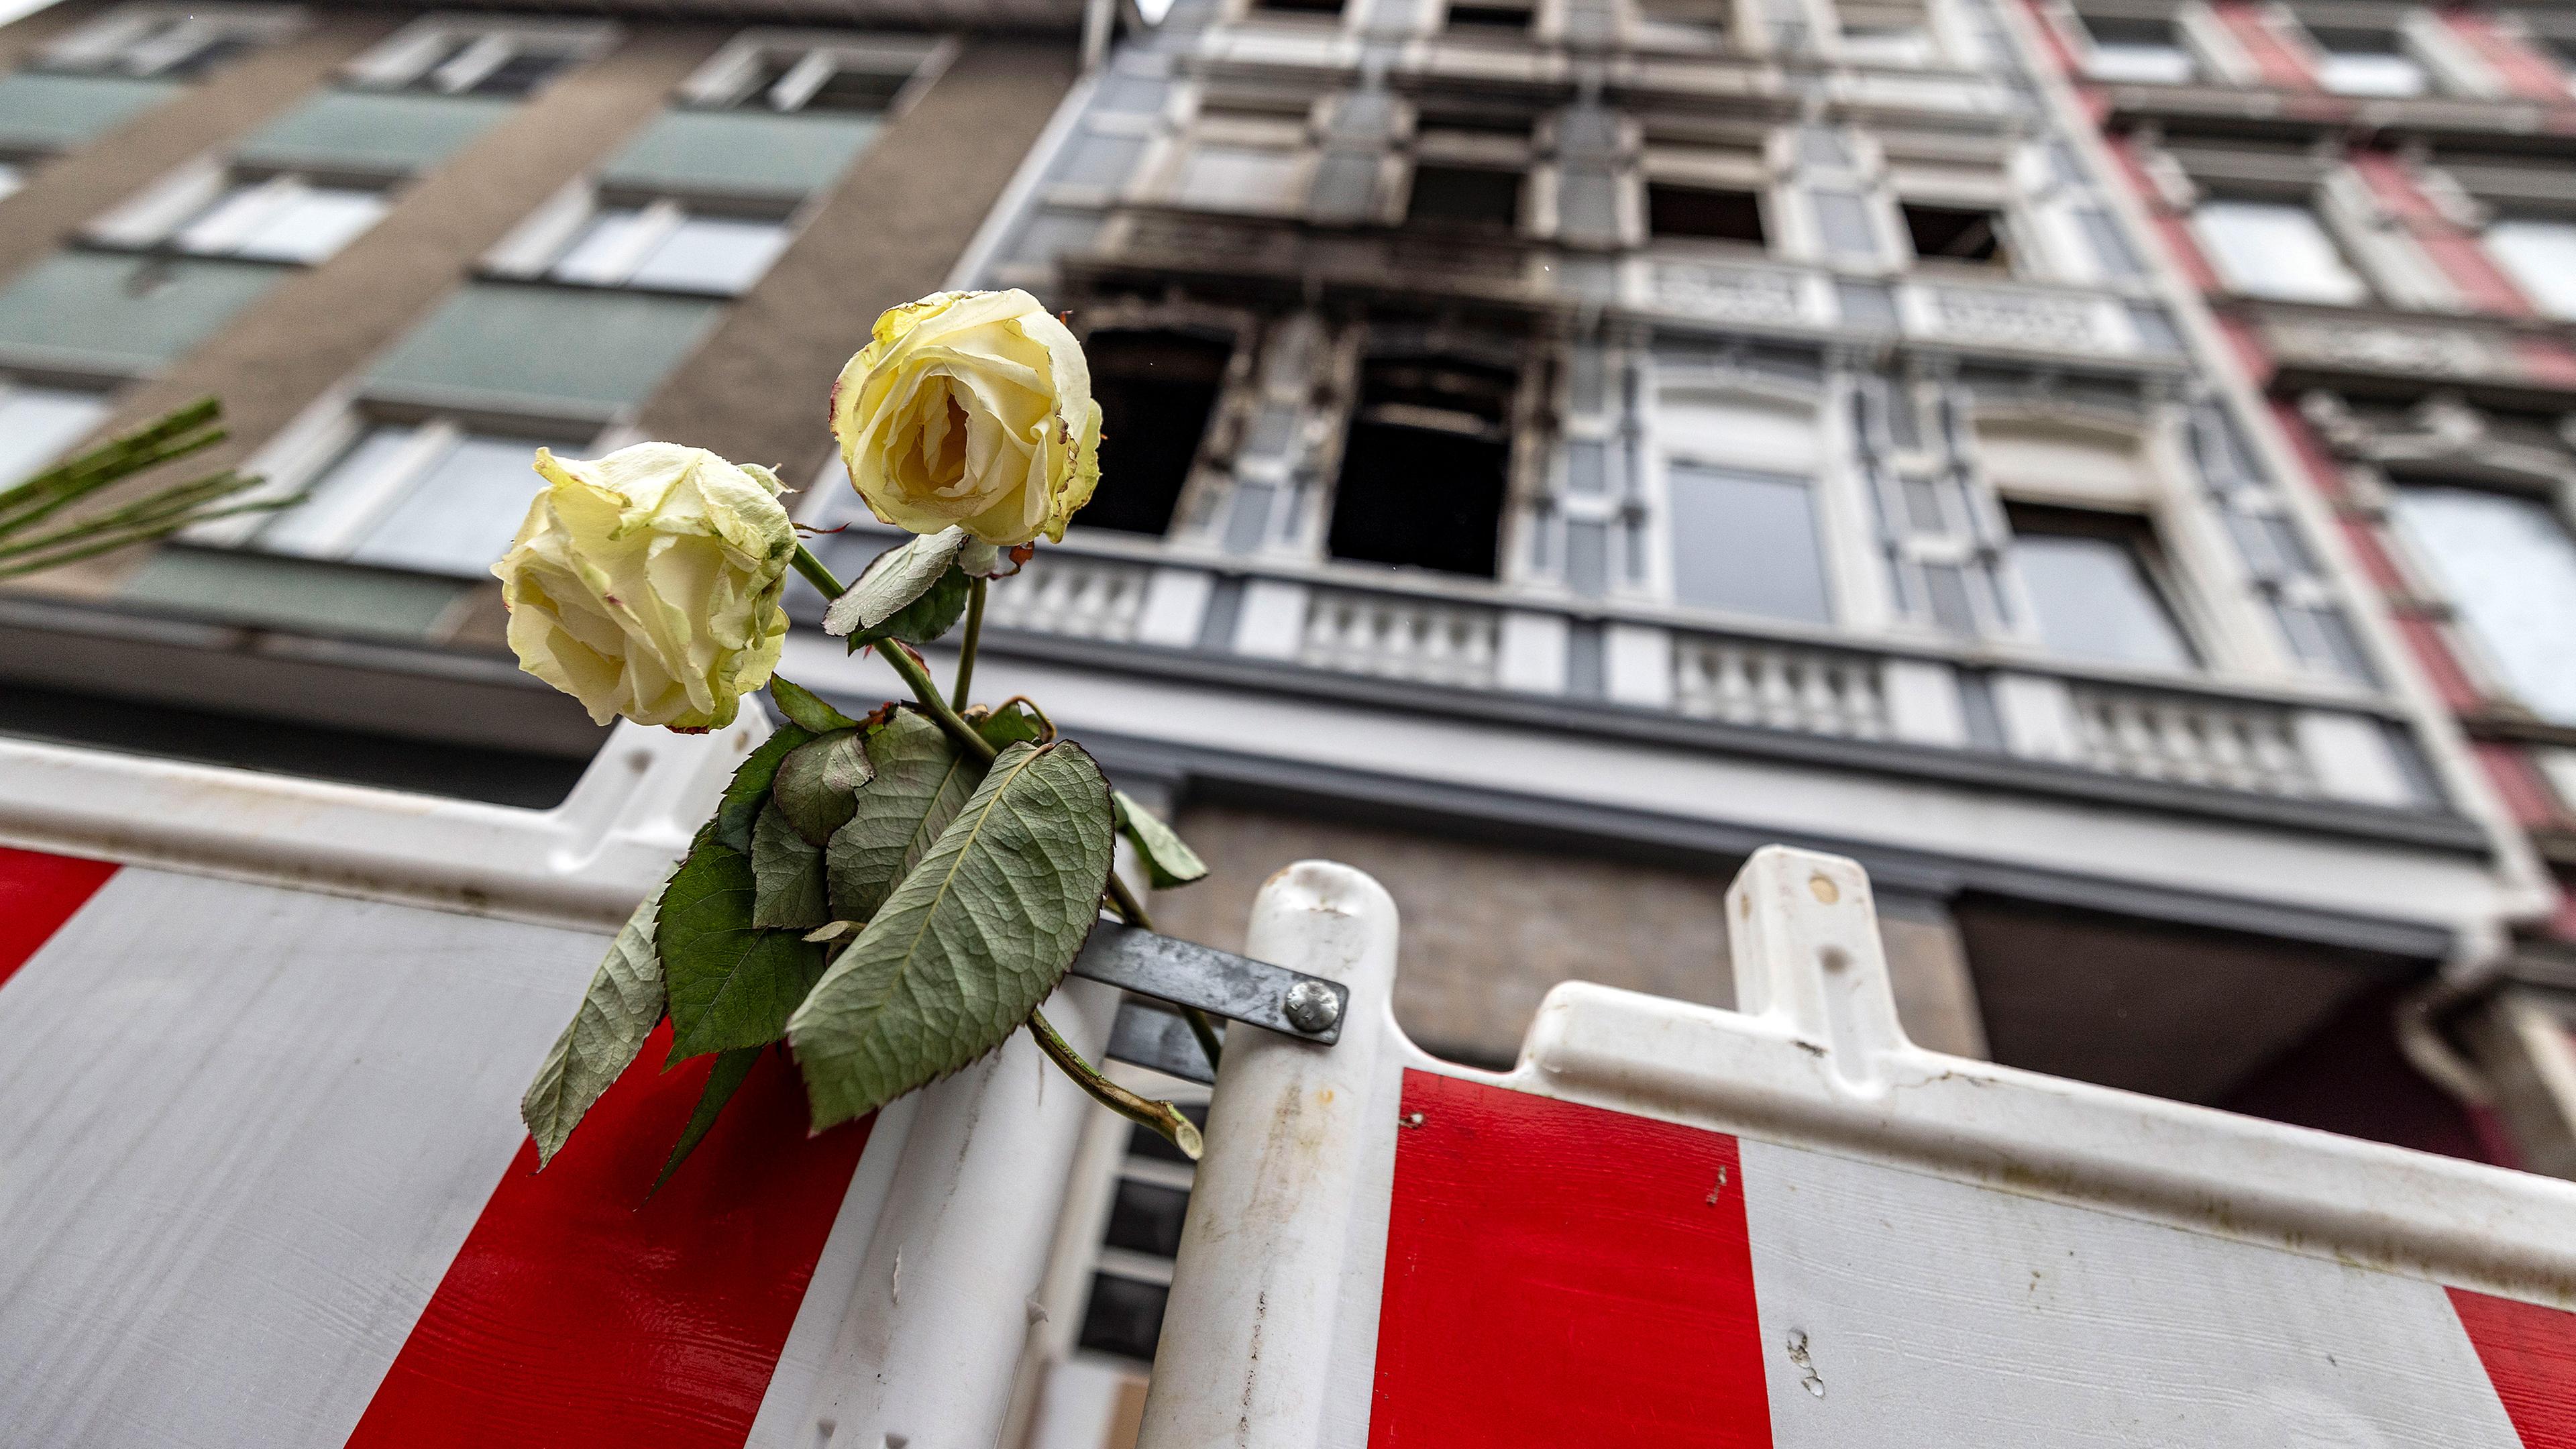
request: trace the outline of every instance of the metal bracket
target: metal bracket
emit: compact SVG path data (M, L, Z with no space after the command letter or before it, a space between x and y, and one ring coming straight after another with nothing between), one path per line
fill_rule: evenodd
M1101 921L1071 968L1076 974L1165 1002L1195 1007L1217 1017L1243 1022L1303 1040L1329 1045L1338 1041L1349 991L1339 983L1133 927ZM1108 1055L1193 1080L1209 1080L1205 1061L1177 1014L1150 1021L1130 1008L1122 1010ZM1177 1064L1194 1070L1172 1071Z

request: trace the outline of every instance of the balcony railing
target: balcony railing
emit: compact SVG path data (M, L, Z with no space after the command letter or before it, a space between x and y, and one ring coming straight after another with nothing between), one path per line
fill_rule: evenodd
M992 591L988 623L997 628L1156 647L1453 690L1585 701L1603 709L1819 738L1931 748L2093 774L2277 799L2430 809L2404 737L2374 705L2329 690L2280 692L2195 680L2137 683L2037 661L1997 665L1920 645L1880 648L1756 635L1651 618L1587 623L1545 600L1479 602L1452 585L1350 586L1331 578L1166 561L1138 548L1131 554L1048 549L1012 585ZM1600 643L1579 666L1578 630Z

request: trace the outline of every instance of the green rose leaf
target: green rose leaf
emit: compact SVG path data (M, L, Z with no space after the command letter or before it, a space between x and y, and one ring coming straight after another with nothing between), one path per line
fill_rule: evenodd
M725 789L715 821L717 838L727 847L748 854L756 818L769 801L774 780L785 757L812 739L813 734L794 724L782 724L744 759Z
M932 643L954 626L962 615L971 591L972 578L954 565L922 594L882 623L853 633L848 640L852 649L894 640L918 646Z
M819 735L842 729L854 728L859 724L811 692L782 677L773 675L769 686L772 699L789 720L812 734Z
M713 839L712 827L704 830L664 893L656 925L674 1034L673 1059L773 1041L823 971L824 951L792 930L766 930L753 925L758 886L751 858Z
M851 728L819 736L789 754L778 769L771 796L778 808L808 841L819 848L851 817L856 794L875 774L862 732Z
M825 633L836 636L857 636L882 627L902 610L916 602L943 580L970 537L962 527L951 527L935 534L918 536L883 552L868 565L856 583L826 608Z
M877 771L875 781L857 797L853 815L832 837L826 853L828 896L834 916L863 922L874 915L894 888L927 853L982 779L985 767L965 755L936 723L911 710L898 710L870 737L868 749Z
M657 890L643 902L617 934L587 988L573 1018L551 1048L521 1100L521 1115L538 1147L541 1170L563 1146L575 1126L634 1059L664 1011L664 974L655 946L655 924L665 890Z
M1206 864L1172 829L1123 792L1112 792L1118 826L1135 848L1154 890L1172 889L1197 881L1207 874Z
M1113 851L1112 815L1105 778L1080 746L1061 741L1043 748L1017 743L1002 752L964 806L791 1018L787 1034L805 1078L816 1131L857 1116L983 1056L1015 1031L1061 979L1096 921Z
M976 726L977 732L998 750L1018 740L1036 743L1044 738L1045 730L1038 716L1023 701L1011 700L995 710Z
M803 837L775 804L762 812L755 825L751 861L756 890L752 922L755 927L809 930L833 919L825 897L824 852Z
M647 1195L657 1193L707 1134L724 1106L739 1088L756 1063L761 1047L732 1048L717 1055L696 1107Z

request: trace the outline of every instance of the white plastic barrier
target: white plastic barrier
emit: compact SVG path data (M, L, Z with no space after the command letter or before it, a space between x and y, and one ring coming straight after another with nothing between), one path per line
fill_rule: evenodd
M999 1433L1086 1100L1022 1039L861 1124L811 1138L793 1068L773 1052L668 1187L645 1196L705 1077L705 1060L663 1072L658 1038L542 1175L516 1116L517 1098L623 918L677 856L760 725L698 740L624 726L561 808L528 811L0 740L0 1071L0 1444L41 1446L626 1445L990 1445ZM1095 1053L1108 1036L1113 993L1076 981L1047 1007L1068 1039Z
M1897 1025L1865 876L1853 861L1772 847L1754 856L1728 896L1738 1013L1573 983L1549 994L1513 1072L1481 1073L1432 1059L1407 1042L1390 1014L1397 920L1384 891L1349 868L1308 862L1277 876L1257 903L1249 953L1350 984L1354 1000L1341 1044L1330 1051L1247 1033L1225 1053L1145 1411L1144 1449L1306 1449L1436 1445L2474 1445L2576 1446L2576 1192L2575 1186L1945 1056L1910 1045Z

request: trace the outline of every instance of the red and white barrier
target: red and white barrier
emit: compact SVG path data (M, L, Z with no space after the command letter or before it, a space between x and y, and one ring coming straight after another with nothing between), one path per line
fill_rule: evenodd
M1249 1035L1225 1054L1146 1411L1144 1449L1566 1445L2343 1445L2576 1447L2576 1186L1942 1056L1910 1045L1896 1024L1865 877L1852 861L1774 848L1757 854L1728 897L1739 1013L1576 984L1552 992L1513 1073L1479 1073L1429 1058L1405 1040L1389 1012L1397 930L1386 895L1357 871L1308 862L1278 876L1256 907L1251 953L1352 986L1351 1020L1333 1051Z

